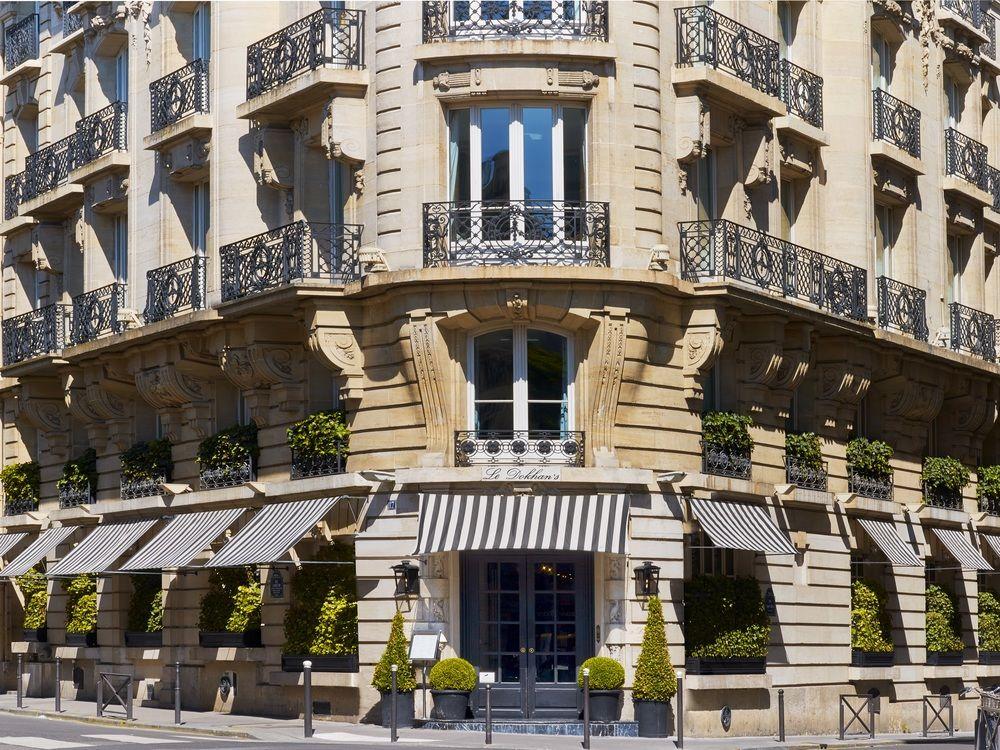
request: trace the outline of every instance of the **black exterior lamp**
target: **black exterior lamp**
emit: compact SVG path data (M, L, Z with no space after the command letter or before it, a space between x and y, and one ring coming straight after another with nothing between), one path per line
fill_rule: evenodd
M660 567L649 561L645 561L639 566L635 568L636 594L639 597L649 597L658 595L659 589L659 579Z
M396 583L395 592L396 596L409 596L419 594L419 567L409 561L405 560L392 567Z

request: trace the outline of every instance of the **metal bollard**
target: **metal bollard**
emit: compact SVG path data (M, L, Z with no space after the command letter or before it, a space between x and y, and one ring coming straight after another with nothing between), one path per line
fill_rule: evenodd
M683 748L684 744L684 701L683 678L677 678L677 739L676 744L677 748Z
M922 700L922 730L921 734L923 738L928 738L928 723L927 714L928 706L926 698Z
M954 719L954 704L953 700L949 697L949 737L954 737L954 728L955 724Z
M55 657L55 693L54 700L56 713L61 713L61 657Z
M97 678L96 693L97 691L96 710L96 715L100 718L103 714L103 678L99 672Z
M398 665L392 663L391 668L391 695L390 716L391 742L394 743L398 741L397 717L397 681Z
M784 743L785 741L785 717L784 694L784 689L778 689L778 710L779 732L779 742Z
M875 739L875 697L870 695L869 695L867 704L869 711L869 735L870 739Z
M491 692L492 684L487 683L485 687L486 693L486 712L485 735L485 745L492 745L492 715Z
M23 696L24 692L23 687L23 654L17 654L17 686L16 705L18 709L23 708Z
M309 739L313 734L312 721L313 717L312 712L312 688L311 679L312 662L306 659L303 663L304 695L304 736Z
M126 695L127 704L126 711L126 717L128 721L133 721L133 678L129 677L127 684Z
M178 660L175 664L174 701L174 723L178 725L182 724L181 713L181 664Z
M589 677L589 669L585 668L583 672L583 746L584 750L590 750L590 731Z

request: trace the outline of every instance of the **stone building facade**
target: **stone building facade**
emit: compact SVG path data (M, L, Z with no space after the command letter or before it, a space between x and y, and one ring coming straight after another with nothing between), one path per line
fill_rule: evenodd
M46 643L24 641L19 588L2 583L0 645L8 688L19 654L30 694L52 695L54 656L71 663L60 690L90 697L97 671L132 671L145 701L168 703L178 661L189 708L300 714L302 673L282 669L287 584L331 540L354 547L359 645L355 667L315 675L315 695L333 717L368 718L379 700L370 679L396 611L404 611L408 632L442 634L444 651L497 673L499 709L512 717L573 717L577 666L598 653L622 662L630 689L647 611L635 568L657 565L672 660L683 676L689 735L774 733L779 689L784 690L788 733L835 732L839 696L879 693L881 730L918 729L925 696L952 695L960 727L970 726L976 701L961 691L997 683L1000 669L978 645L978 590L991 589L1000 507L971 484L945 504L923 491L923 459L947 454L974 470L1000 463L995 316L1000 315L1000 102L994 4L975 0L803 2L472 2L466 3L4 2L2 462L39 465L38 504L4 503L5 565L48 530L72 527L47 554L47 571L106 526L151 520L99 572L97 645L69 645L63 578L50 577ZM212 645L199 637L198 618L213 556L268 507L333 498L284 551L253 562L264 592L260 646ZM768 606L770 639L764 669L708 675L685 658L685 584L700 573L756 577ZM159 644L125 645L131 578L116 571L157 532L189 513L240 509L239 515L186 561L160 571L166 601ZM894 656L878 667L856 663L851 650L851 581L860 568L885 586ZM343 408L351 433L347 465L306 468L288 447L287 428L309 414ZM925 651L925 584L943 583L957 595L965 650L949 664L934 664ZM223 476L206 476L195 458L202 441L232 425L256 425L260 456ZM702 445L702 415L715 410L752 416L753 459L737 467ZM121 456L136 442L169 438L173 470L144 492L121 482ZM855 435L886 441L894 450L889 487L862 487L847 465L846 442ZM786 433L819 434L825 468L806 477L785 460ZM73 497L57 487L65 461L96 451L96 485ZM733 544L711 509L757 525ZM392 566L418 565L417 591L402 591ZM895 538L917 564L894 564ZM777 532L779 551L761 540Z

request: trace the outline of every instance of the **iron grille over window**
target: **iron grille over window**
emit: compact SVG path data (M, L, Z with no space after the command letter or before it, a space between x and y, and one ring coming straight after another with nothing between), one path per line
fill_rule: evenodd
M982 29L987 36L989 41L985 44L980 45L979 51L981 55L988 57L995 61L997 60L996 45L996 17L987 12L982 14Z
M850 493L863 497L880 500L891 500L893 495L893 477L871 477L860 474L852 466L848 464L848 488Z
M127 103L118 101L77 122L75 155L72 160L71 170L88 164L111 151L127 149Z
M984 190L988 189L986 174L987 146L951 128L945 130L946 148L946 174L957 176Z
M93 495L92 488L89 482L85 482L80 485L70 485L59 488L59 507L65 509L90 504L93 502Z
M252 457L247 455L244 459L240 459L229 465L214 469L202 469L199 475L200 489L213 489L240 485L254 480L256 476L256 468Z
M459 39L522 38L574 38L604 41L608 40L608 2L584 0L557 0L537 2L514 0L507 2L495 2L491 0L432 0L423 2L423 42Z
M34 59L39 56L39 45L38 14L31 14L12 24L6 28L4 35L4 52L3 56L5 69L9 72L27 60Z
M782 60L780 64L781 74L781 100L786 106L789 113L818 128L823 128L823 78L787 60Z
M290 478L297 479L340 474L344 472L346 460L342 454L326 455L302 455L293 451Z
M961 491L954 491L946 488L932 487L925 483L923 487L923 494L925 502L929 505L936 507L959 510L963 510L963 502Z
M125 307L126 285L121 283L113 283L97 289L75 296L73 300L72 344L81 344L98 338L103 335L122 332L125 328L125 323L119 312Z
M885 276L880 276L877 280L878 325L886 329L899 331L922 341L928 341L928 328L926 320L926 291L910 286Z
M921 156L920 133L920 111L881 89L874 89L873 94L873 135L876 140L881 140L892 144L917 158Z
M147 272L147 299L144 317L147 324L171 317L181 312L205 308L205 257L193 256Z
M5 500L3 504L3 516L8 517L38 510L38 499L20 499L18 500Z
M64 2L62 12L62 33L64 38L69 36L82 28L84 17L82 13L73 14L67 10L77 3L73 2Z
M58 352L64 348L69 339L70 332L71 310L70 305L58 304L50 304L35 310L4 320L2 324L2 344L4 364L8 366L36 356Z
M987 175L988 190L991 194L993 200L992 205L993 211L1000 211L1000 170L988 164L986 169Z
M951 348L956 351L963 351L980 357L988 361L996 361L996 327L995 320L991 315L955 302L950 304L951 340Z
M202 59L197 59L186 66L155 81L150 84L151 106L151 131L156 132L178 121L183 117L193 113L209 113L209 61Z

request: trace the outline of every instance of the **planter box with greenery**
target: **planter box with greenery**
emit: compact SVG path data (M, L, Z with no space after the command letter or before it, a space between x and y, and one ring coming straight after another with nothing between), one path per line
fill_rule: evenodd
M820 438L814 433L809 432L799 434L787 433L785 439L785 457L786 481L800 488L811 490L826 491L828 486L827 479L828 473L826 464L822 459L822 448Z
M173 468L171 443L167 438L148 441L140 441L121 454L121 498L125 500L160 495L160 484L170 481Z
M22 639L24 642L35 643L46 643L48 639L47 628L43 626L39 628L26 628L22 629Z
M1000 601L994 592L986 590L980 590L978 597L979 622L978 637L979 663L984 664L1000 664Z
M749 431L752 421L749 416L725 412L709 412L702 417L702 429L703 473L743 479L751 478L751 457L754 443Z
M66 644L76 646L97 646L97 587L96 578L88 575L78 575L65 584L67 622L66 627Z
M200 485L202 489L211 489L241 485L254 480L256 461L259 455L256 424L252 423L246 425L236 425L221 431L201 442L196 456L199 466Z
M346 425L344 412L340 410L328 410L315 413L289 427L287 431L288 444L292 453L291 479L339 474L343 472L349 449L350 432Z
M261 643L261 620L262 590L255 573L251 569L236 568L213 570L209 580L209 590L202 599L199 620L199 642L202 647L210 648L231 647L259 647Z
M697 576L685 585L685 631L687 644L686 667L689 672L707 674L762 674L767 654L770 634L770 622L766 613L758 582L752 578L732 578L724 576Z
M0 472L0 483L3 489L4 499L3 516L11 516L37 510L39 502L40 472L38 464L32 461L7 465Z
M157 575L131 575L132 593L129 603L127 626L124 636L126 646L151 648L162 646L163 610L163 595L161 577Z
M858 437L848 441L846 454L847 462L849 492L868 498L882 500L891 500L893 493L893 472L890 462L894 450L885 442Z
M584 661L577 673L577 681L582 691L584 668L589 670L588 684L590 705L590 720L600 722L612 722L621 720L623 688L625 677L624 669L620 663L608 657L593 657Z
M283 646L282 667L284 671L302 671L302 663L307 659L311 660L313 672L357 672L358 666L357 595L353 547L339 542L321 549L313 561L352 564L307 565L294 574L291 584L291 604L284 617L285 641Z
M669 703L677 691L677 677L669 657L661 600L656 596L651 596L647 604L647 618L640 652L636 665L632 694L634 711L640 737L662 738L669 735Z
M868 580L856 580L852 585L851 638L852 652L852 665L857 666L883 667L892 665L894 656L894 646L890 639L891 623L886 612L886 592L877 582Z
M391 695L392 665L397 665L397 685L396 708L397 726L403 728L412 727L414 723L414 692L417 687L408 653L408 641L405 635L403 614L397 611L393 618L389 637L385 650L375 667L371 685L381 693L380 710L381 726L388 728L391 723Z
M465 720L469 714L470 695L478 683L478 677L475 667L466 660L459 658L448 658L437 662L431 669L428 680L434 702L432 717L436 719L455 721Z
M48 596L48 582L45 576L38 570L33 568L14 580L24 599L23 640L30 642L47 642L47 631L46 627Z
M963 508L962 491L970 482L970 471L959 460L949 457L927 457L924 461L921 474L925 503L937 507L960 510Z
M56 484L59 494L59 508L68 508L93 503L93 491L97 484L96 453L95 449L88 449L79 456L66 462L63 467L62 474Z
M979 512L1000 516L1000 464L977 468L977 493Z
M962 655L965 645L961 637L961 621L956 598L953 594L937 584L929 584L926 589L926 656L928 665L950 665L962 663Z

